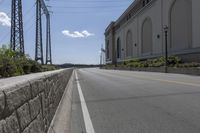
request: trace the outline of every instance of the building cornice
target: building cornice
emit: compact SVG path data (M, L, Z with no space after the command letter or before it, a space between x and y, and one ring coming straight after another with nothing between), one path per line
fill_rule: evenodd
M115 30L119 29L116 27L120 27L125 24L126 24L136 16L146 9L147 8L151 6L156 0L152 0L148 3L150 4L145 5L144 7L140 8L133 13L130 19L121 25L119 24L122 23L124 19L126 19L127 16L133 12L131 12L139 3L140 5L142 0L135 0L125 11L116 21L112 21L108 26L105 31L104 35L108 35L113 28L115 27Z
M108 26L106 29L104 34L107 35L108 35L113 28L115 24L115 22L113 20Z
M116 20L115 25L119 24L130 12L141 0L135 0L125 11L120 17Z
M121 25L119 30L124 27L128 25L127 24L131 23L136 17L147 10L153 6L153 4L158 0L153 0L149 2L149 4L138 10L130 19L131 20L126 21L123 25ZM118 30L117 30L114 32L118 32Z

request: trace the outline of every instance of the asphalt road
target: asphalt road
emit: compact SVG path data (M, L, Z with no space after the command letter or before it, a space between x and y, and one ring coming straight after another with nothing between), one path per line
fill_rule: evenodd
M71 133L94 133L92 132L86 132L87 123L90 119L95 133L200 133L200 77L184 75L172 74L140 72L118 71L110 70L88 69L80 69L76 71L78 77L74 80L74 84L72 102L73 100L72 109ZM88 110L89 116L85 117L84 113L88 111L83 111L83 101L80 102L80 90L78 90L77 84L79 84L85 101L85 104Z

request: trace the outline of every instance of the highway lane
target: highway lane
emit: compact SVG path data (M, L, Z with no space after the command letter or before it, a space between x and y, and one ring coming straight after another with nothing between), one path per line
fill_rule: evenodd
M80 100L80 94L78 90L77 84L81 84L80 85L93 127L95 133L199 133L200 131L200 77L196 76L181 75L175 74L154 73L144 72L117 71L113 70L86 69L76 70L77 74L77 79L74 80L74 85L72 101L73 101L72 110L71 133L86 133L85 121L83 112Z

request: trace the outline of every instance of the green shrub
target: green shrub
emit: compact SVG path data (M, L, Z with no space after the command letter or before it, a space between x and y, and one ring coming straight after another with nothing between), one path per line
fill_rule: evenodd
M128 63L132 63L139 62L141 61L138 59L131 59L133 60L129 60Z
M28 60L28 61L30 64L30 71L31 73L42 72L43 70L42 71L42 66L37 62L32 60Z
M123 65L120 65L120 67L133 67L137 68L150 67L161 67L165 65L165 57L162 57L155 59L141 60L137 59L133 59L128 61L124 61ZM171 67L177 66L182 63L180 58L179 58L175 56L171 56L169 57L168 58L168 62L169 66L173 66ZM112 67L112 65L107 66L109 65L106 66L110 68ZM194 64L196 65L192 65L194 66L198 66L198 64ZM185 67L188 67L188 65L185 65Z
M0 76L3 77L7 77L14 76L18 74L17 71L17 67L14 62L13 60L8 57L0 57Z
M50 71L58 69L53 65L43 65L42 68L43 71Z
M37 62L33 60L30 59L30 57L23 55L22 55L18 52L13 51L9 49L4 46L1 48L0 49L0 77L8 77L15 76L32 73L47 71L58 69L55 66L51 65L47 65L43 66Z
M171 65L175 65L181 63L181 59L175 56L170 56L168 59L168 63Z

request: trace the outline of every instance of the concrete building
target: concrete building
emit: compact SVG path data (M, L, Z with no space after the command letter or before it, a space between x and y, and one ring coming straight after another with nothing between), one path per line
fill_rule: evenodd
M168 49L170 55L175 55L180 56L183 60L188 61L200 61L200 0L135 0L121 16L115 22L111 22L109 26L106 28L105 35L106 55L106 59L107 63L114 63L132 59L136 58L139 59L145 59L159 57L164 55L165 47L165 38L164 27L167 26L168 28Z

